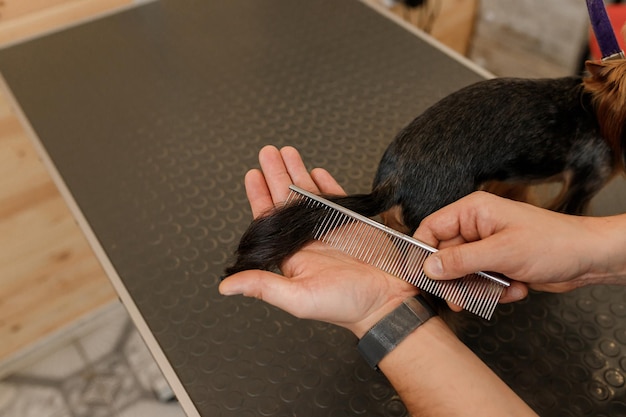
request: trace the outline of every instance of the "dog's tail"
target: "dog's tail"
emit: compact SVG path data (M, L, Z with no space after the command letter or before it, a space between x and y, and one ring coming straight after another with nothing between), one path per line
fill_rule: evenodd
M626 134L625 130L626 120L626 60L621 59L598 62L594 61L587 61L586 65L589 75L584 78L584 88L592 97L592 101L602 135L612 148L615 158L615 166L622 169L626 166Z
M314 238L313 234L316 227L323 222L327 214L323 206L317 207L306 206L306 201L296 201L274 209L267 214L254 220L243 235L235 254L236 259L233 265L226 268L224 278L241 271L253 269L272 270L279 268L284 259L295 253ZM344 196L323 196L328 200L368 217L373 217L391 208L393 201L390 197L389 187L376 187L372 193Z

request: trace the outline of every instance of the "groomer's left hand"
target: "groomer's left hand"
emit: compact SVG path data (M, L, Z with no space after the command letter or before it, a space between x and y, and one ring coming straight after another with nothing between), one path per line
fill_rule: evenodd
M285 276L266 271L254 270L244 271L231 276L220 284L219 291L225 295L242 294L246 296L259 298L300 318L320 320L345 327L360 337L380 319L397 306L407 297L417 294L418 290L412 285L352 258L319 242L312 242L284 262L281 269ZM318 168L308 172L297 150L291 147L286 147L279 150L272 146L266 146L260 151L259 158L261 170L250 170L245 177L246 192L255 218L261 216L270 209L287 198L290 184L295 184L313 193L345 194L343 190L327 171Z

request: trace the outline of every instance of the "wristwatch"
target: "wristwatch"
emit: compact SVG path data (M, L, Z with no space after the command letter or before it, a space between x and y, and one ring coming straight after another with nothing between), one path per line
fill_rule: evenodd
M434 310L422 296L418 295L417 296L408 298L399 306L379 321L362 337L358 343L357 348L368 364L374 369L378 369L378 363L403 340L416 329L436 314Z

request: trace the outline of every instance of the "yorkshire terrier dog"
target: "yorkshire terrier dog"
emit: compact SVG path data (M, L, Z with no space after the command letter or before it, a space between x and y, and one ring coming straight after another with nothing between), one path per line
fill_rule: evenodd
M626 136L624 130L626 119L626 60L619 59L602 62L587 62L588 75L552 79L537 79L497 78L479 82L464 88L442 99L402 129L384 153L375 176L371 193L346 196L324 196L332 201L368 217L380 215L384 224L411 235L424 217L444 206L478 189L492 189L493 183L526 185L558 179L563 183L562 191L547 208L570 214L583 214L591 199L616 174L623 171L626 158ZM227 276L246 269L277 269L283 260L311 240L314 226L322 221L323 212L293 203L276 209L268 215L254 220L240 241L235 264L225 270Z

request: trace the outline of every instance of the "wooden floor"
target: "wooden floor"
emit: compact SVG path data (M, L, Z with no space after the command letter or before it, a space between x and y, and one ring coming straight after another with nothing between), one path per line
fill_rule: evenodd
M12 44L75 24L107 13L111 13L144 0L2 0L0 4L0 47Z
M0 98L0 364L16 357L27 348L31 348L76 322L87 314L114 301L116 294L96 259L40 159L25 129L21 124L7 92L2 89ZM67 0L62 4L6 21L0 21L0 47L67 25L100 13L105 13L130 4L133 0Z
M0 361L65 326L84 314L113 300L115 295L105 275L43 165L25 131L5 97L1 94L0 99L0 341Z

